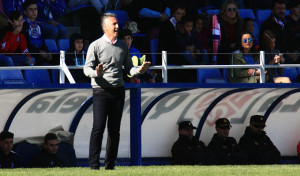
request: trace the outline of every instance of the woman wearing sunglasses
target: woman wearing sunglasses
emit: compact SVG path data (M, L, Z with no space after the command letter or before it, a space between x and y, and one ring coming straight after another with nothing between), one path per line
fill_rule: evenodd
M260 44L260 50L266 51L265 52L265 63L269 65L275 65L284 63L285 60L279 50L274 47L276 47L275 44L276 40L274 32L273 32L269 30L265 30L267 31L263 32L261 37ZM291 83L291 80L287 77L280 77L284 72L284 68L270 68L265 70L267 70L266 78L266 82L271 83Z
M233 55L232 53L231 61L230 61L232 65L237 65L254 64L258 64L259 60L259 53L255 52L254 48L253 47L253 34L247 31L246 32L242 32L242 33L238 42L237 46L238 50L236 50ZM260 69L256 70L252 68L246 69L248 68L234 68L236 69L230 68L232 69L228 69L228 73L227 78L228 76L228 81L232 83L257 83L259 78L260 73Z
M228 0L222 5L218 14L218 20L220 24L221 32L221 42L218 53L229 53L233 52L235 47L237 43L236 42L238 38L240 33L242 30L243 20L240 16L238 10L238 4L233 0ZM218 59L217 63L220 64L229 64L229 60L228 57L230 55L225 54L223 55L218 55Z

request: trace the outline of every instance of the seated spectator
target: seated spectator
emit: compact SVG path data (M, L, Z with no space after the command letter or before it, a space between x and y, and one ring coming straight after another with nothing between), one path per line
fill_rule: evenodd
M286 60L285 63L288 64L299 64L300 62L298 54L296 54L300 52L300 7L300 1L292 1L290 4L290 15L287 15L286 18L286 27L288 30L289 38L288 36L287 52L290 53L296 53L294 54L287 54Z
M193 28L193 18L189 17L185 16L187 17L183 17L181 23L180 21L179 29L177 33L177 38L180 48L180 50L186 53L185 57L189 62L189 64L195 64L193 65L200 64L208 64L209 62L207 55L201 55L198 53L202 53L203 50L201 41L197 38L197 33Z
M274 33L276 40L276 48L280 50L282 52L286 52L287 50L287 45L289 38L288 39L289 33L288 29L286 26L286 22L285 15L286 9L285 0L274 0L272 4L272 12L268 19L265 20L262 24L260 28L259 37L259 41L263 40L262 39L263 33L267 30L271 31Z
M275 45L276 41L275 34L271 31L270 30L266 30L262 35L261 37L260 46L260 50L262 50L266 52L265 57L265 63L269 65L276 65L281 64L285 62L285 60L283 56L278 49L275 49L276 43ZM278 77L284 74L284 68L269 68L265 70L267 71L266 75L266 82L273 83L291 83L291 80L287 77Z
M197 38L201 41L203 49L204 49L208 52L212 52L212 49L210 45L212 45L212 34L211 30L213 30L204 24L206 24L205 19L203 15L199 15L194 22L194 29L197 33Z
M202 141L200 141L193 136L193 129L197 129L194 127L190 121L184 121L179 124L179 137L172 147L172 157L174 164L179 165L206 165L215 164L218 162L217 161L214 154L207 149L205 145Z
M133 42L133 38L132 33L130 29L124 29L120 31L119 38L124 41L127 45L130 53L133 60L135 59L137 61L132 63L136 66L142 65L141 57L142 58L140 51L135 48L132 43ZM155 83L155 81L152 77L150 71L147 71L147 72L143 74L138 77L137 76L131 77L130 78L130 82L133 83L147 82L151 83ZM128 74L123 74L126 75ZM144 55L143 57L145 57Z
M250 120L250 124L246 129L244 135L241 137L238 145L248 154L249 158L248 162L250 163L248 164L280 164L281 160L281 155L279 151L268 136L267 136L265 131L263 130L266 126L265 124L265 120L264 116L260 115L253 115Z
M65 165L56 155L58 148L58 142L57 137L56 135L52 133L47 133L44 139L44 141L43 148L40 154L37 155L34 159L32 165L32 167L46 168L51 167L65 167Z
M28 50L26 40L23 34L21 33L23 25L23 16L21 12L17 11L14 11L10 13L9 18L9 26L2 31L1 32L0 37L1 41L1 45L0 52L2 53L6 53L6 55L0 55L0 64L5 66L24 65L34 65L34 58L33 58L28 54ZM9 53L23 53L22 55L18 54L11 55L7 53Z
M254 48L253 50L253 37L252 33L246 31L241 34L239 42L237 46L238 46L238 50L235 51L232 56L230 61L232 65L239 65L254 64L258 64L259 62L259 56L258 52L256 55ZM258 70L252 68L246 69L248 68L231 68L227 70L229 71L227 76L230 83L256 83L259 79L260 72L259 68Z
M14 134L10 132L6 131L2 131L0 134L0 168L17 168L21 167L21 159L19 155L12 151L13 145L13 140Z
M69 42L70 49L69 50L66 54L66 64L69 66L83 66L85 62L84 40L83 36L81 34L75 33L71 35ZM84 74L81 68L80 70L75 69L71 69L70 71L76 83L86 83L90 82L90 79L84 75Z
M73 7L80 5L91 3L92 5L97 11L100 15L104 12L104 9L107 4L110 1L108 0L70 0L68 4L68 6L72 8Z
M8 17L12 11L18 11L23 12L22 3L23 5L24 0L1 0L3 5L4 11L5 9L5 13Z
M253 37L253 46L257 51L259 48L258 41L256 36L254 34L254 20L248 17L246 18L244 18L243 31L247 31L251 33L252 33Z
M29 52L32 53L40 53L34 55L35 57L36 65L49 65L49 64L52 60L52 55L50 54L48 49L44 42L43 37L43 32L41 28L39 23L36 20L38 14L37 3L35 0L28 0L23 4L24 14L25 14L23 28L22 32L25 36L28 46Z
M216 126L216 132L210 142L208 146L208 149L213 152L217 156L218 162L218 164L222 164L220 165L227 164L246 164L247 160L248 157L246 153L237 146L237 142L236 141L233 137L229 137L229 134L231 126L229 120L226 118L220 118L215 122Z
M236 47L238 39L242 29L243 21L243 20L239 14L238 9L238 4L233 0L229 0L224 3L223 4L217 16L220 24L221 32L221 40L219 49L218 53L229 53L233 52ZM229 59L228 54L219 54L217 60L217 64L229 64Z
M40 24L43 30L45 39L55 39L53 40L67 38L67 32L66 27L54 20L56 13L57 15L64 9L61 9L61 7L60 3L56 2L59 0L49 0L51 1L45 0L37 0L38 10L41 13L38 13L37 20Z

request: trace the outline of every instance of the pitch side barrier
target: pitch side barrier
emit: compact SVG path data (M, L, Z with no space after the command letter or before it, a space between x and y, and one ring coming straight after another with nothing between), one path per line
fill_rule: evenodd
M300 84L202 84L157 83L153 84L125 84L126 96L121 129L121 137L117 164L133 165L166 164L171 164L171 148L178 135L178 123L184 120L190 120L197 128L194 135L207 145L215 132L214 123L216 119L223 117L229 118L233 127L229 133L238 141L249 122L250 116L254 114L263 114L267 121L266 131L283 156L288 157L294 157L297 153L296 149L299 139L299 130L298 125L300 121L299 117L300 103ZM86 164L88 154L89 138L92 127L92 87L88 84L62 84L36 85L32 84L16 85L0 85L1 129L13 131L16 138L22 138L45 135L51 128L62 125L65 130L74 133L74 146L78 160ZM103 148L100 158L104 158L105 149ZM108 135L105 131L104 138Z

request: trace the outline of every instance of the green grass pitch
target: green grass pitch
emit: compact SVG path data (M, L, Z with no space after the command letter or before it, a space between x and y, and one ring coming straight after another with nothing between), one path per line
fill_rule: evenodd
M194 175L201 176L295 176L300 175L300 165L267 165L259 166L255 165L239 166L235 166L229 165L227 166L120 166L116 167L116 170L104 170L104 168L100 168L100 170L95 171L88 168L60 168L38 169L4 169L0 170L0 175L3 176L89 176L98 175L117 176L155 176L159 175L174 176L190 176Z

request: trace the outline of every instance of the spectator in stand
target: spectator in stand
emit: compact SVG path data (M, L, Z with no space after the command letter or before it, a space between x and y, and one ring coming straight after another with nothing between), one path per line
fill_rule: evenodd
M265 131L263 130L266 126L265 124L265 120L264 116L260 115L253 115L250 120L250 124L246 129L244 135L241 137L238 145L247 153L249 157L248 159L249 164L280 164L281 160L281 155L279 151L268 136L267 136Z
M154 38L158 36L158 30L161 24L166 21L170 16L170 10L169 6L170 4L166 1L168 0L151 0L153 1L145 0L133 0L132 3L131 8L132 6L131 15L131 19L139 23L139 29L144 33L151 33L151 35L155 35L151 38Z
M172 157L174 164L181 165L208 165L217 164L217 160L215 155L210 151L207 148L203 142L198 140L193 134L193 130L196 129L190 121L184 121L180 123L179 124L179 130L178 128L179 137L175 143L173 144L171 152L172 152Z
M255 36L253 32L254 32L254 20L248 17L246 18L244 18L243 31L247 31L251 33L252 33L253 37L253 46L257 51L259 48L258 41L256 36Z
M38 10L41 13L38 13L37 21L41 23L40 24L44 32L45 36L45 38L50 39L55 39L53 40L67 38L67 29L61 24L54 20L56 18L63 14L64 12L63 6L59 2L58 0L37 0Z
M83 66L85 63L85 53L86 53L84 49L84 39L82 35L77 33L75 33L70 36L69 44L70 48L68 52L66 54L66 64L69 66ZM72 69L70 71L76 83L87 83L91 81L84 75L84 74L82 70Z
M32 163L32 167L44 168L55 167L65 167L65 163L62 162L56 155L58 148L58 142L57 137L56 135L52 133L49 133L44 137L44 141L43 148L40 154L37 155L34 159Z
M180 23L178 32L177 33L177 39L180 47L180 51L186 53L185 56L189 63L187 64L191 64L196 65L201 63L202 64L209 64L208 57L204 57L198 53L202 53L202 45L201 41L197 38L197 33L193 28L193 21L194 21L192 17L185 16Z
M21 12L17 11L12 11L9 16L9 26L2 31L1 32L0 37L1 41L1 45L0 52L2 53L6 53L6 55L0 55L0 61L1 65L7 66L22 65L34 65L34 58L33 58L28 54L28 50L26 40L23 34L21 33L23 25L23 16ZM11 55L7 53L9 53L23 53L21 54L17 54Z
M19 155L12 151L13 145L13 140L14 134L10 132L6 131L2 131L0 134L0 168L9 168L14 169L12 168L17 168L21 167L21 159Z
M285 39L288 41L287 50L288 53L296 53L294 54L287 54L286 60L285 63L292 64L299 64L300 62L297 52L298 54L300 51L300 6L300 2L299 0L295 0L291 2L290 7L290 15L287 15L286 18L286 29L287 27L289 32L288 34L290 35L288 39Z
M133 61L134 66L138 66L142 65L145 60L145 58L143 58L141 54L139 50L136 49L133 45L133 38L132 33L130 29L125 29L121 30L118 36L120 39L124 41L127 45ZM146 73L142 74L139 76L130 76L130 78L129 82L134 83L147 82L151 83L155 83L155 81L152 77L150 72L149 69ZM129 78L128 74L123 74L124 76L127 75ZM129 79L125 78L125 81Z
M9 16L12 11L18 11L23 12L22 4L26 1L24 0L2 0L2 2L6 15Z
M242 32L240 39L237 45L238 50L234 51L230 61L232 65L239 65L254 64L258 64L259 62L259 55L255 53L255 49L253 47L253 34L247 31L246 32ZM229 71L227 76L230 83L256 83L259 79L260 72L259 68L258 70L251 68L234 68L236 69L231 68L227 70Z
M215 133L209 144L207 148L211 151L216 155L218 160L218 164L246 164L248 157L246 153L239 147L238 146L236 141L233 137L229 137L229 134L231 126L229 120L226 118L220 118L215 122L216 126L215 128L217 133Z
M206 24L205 19L202 15L199 15L194 22L194 29L197 33L197 38L201 41L203 49L204 49L208 52L212 52L212 48L210 46L212 42L212 35L211 28L207 28L209 27L204 24Z
M276 43L276 47L282 52L286 52L287 50L287 40L288 36L287 36L289 32L288 32L285 24L286 24L285 14L286 10L285 0L274 0L272 4L272 12L268 19L265 20L262 24L260 28L259 39L260 42L263 35L263 33L267 30L273 31L274 35L275 33Z
M25 36L28 46L29 52L32 53L39 53L34 55L35 57L36 65L49 65L49 64L52 60L52 55L50 54L48 49L44 42L43 37L43 32L40 25L36 20L36 18L38 14L37 4L36 0L28 0L23 4L24 14L25 14L23 28L22 32Z
M110 1L108 0L70 0L68 4L69 8L70 6L71 8L79 5L91 3L92 5L97 11L100 15L104 12L104 9L107 4Z
M217 16L218 16L218 20L220 24L221 32L221 41L218 53L229 53L233 52L236 47L242 28L243 22L243 20L239 14L238 10L238 6L236 2L233 0L229 0L224 3L223 4ZM217 60L217 64L229 64L229 55L223 54L219 54Z
M275 49L276 43L275 45L276 41L275 34L271 31L269 30L267 30L262 33L260 44L260 50L262 50L266 52L265 57L265 63L269 65L274 65L281 64L285 62L285 60L283 56L278 49ZM287 77L278 77L284 74L284 68L270 68L265 70L267 71L266 75L266 82L273 83L291 83L291 80Z

